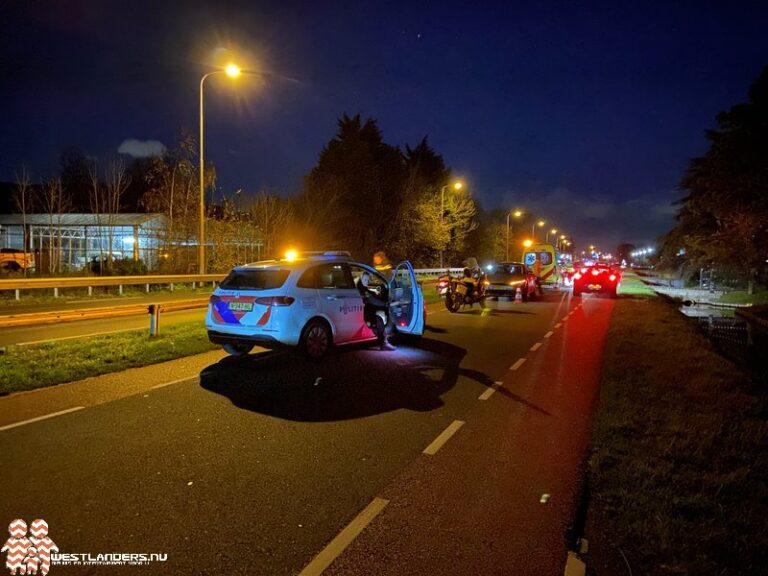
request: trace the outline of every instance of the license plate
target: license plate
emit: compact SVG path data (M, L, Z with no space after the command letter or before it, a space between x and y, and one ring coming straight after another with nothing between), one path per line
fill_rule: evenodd
M228 306L229 310L234 311L253 311L253 303L249 302L239 302L235 301L233 302L229 302Z

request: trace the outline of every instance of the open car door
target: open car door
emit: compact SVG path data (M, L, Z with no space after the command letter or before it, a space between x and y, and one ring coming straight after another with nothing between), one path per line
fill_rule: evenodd
M401 333L419 336L423 334L424 326L424 306L423 295L417 281L414 270L410 262L406 261L396 266L389 284L389 311L391 319L396 330Z

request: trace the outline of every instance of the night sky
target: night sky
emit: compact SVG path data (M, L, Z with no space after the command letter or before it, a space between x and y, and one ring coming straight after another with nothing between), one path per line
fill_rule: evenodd
M220 192L270 190L286 195L296 191L326 142L335 134L337 118L344 112L377 118L386 140L395 145L416 144L424 135L485 207L520 207L533 211L585 243L613 248L618 241L649 242L671 226L676 187L690 158L706 150L705 129L714 127L715 113L745 99L748 86L768 62L768 2L573 2L345 2L107 1L61 0L56 2L8 0L0 7L3 25L0 37L0 180L11 181L22 164L29 167L36 179L53 175L61 151L71 145L102 159L122 150L141 155L161 145L172 147L181 129L197 132L198 85L201 74L230 59L267 75L242 77L234 82L221 75L206 81L206 157L218 165Z

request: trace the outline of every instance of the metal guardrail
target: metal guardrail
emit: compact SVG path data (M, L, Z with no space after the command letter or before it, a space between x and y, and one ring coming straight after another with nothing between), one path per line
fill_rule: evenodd
M14 291L16 300L20 299L20 290L54 289L54 297L59 297L59 290L67 288L88 288L88 294L92 295L92 287L106 287L117 286L121 295L123 286L129 286L144 285L147 293L150 286L160 284L169 285L173 289L174 284L194 284L210 282L221 282L225 276L221 274L191 275L161 275L127 276L87 277L12 279L6 279L0 280L0 291Z
M192 274L188 275L161 275L127 276L87 277L55 278L7 279L0 280L0 291L14 291L16 300L20 300L20 291L25 290L54 289L54 297L59 297L59 290L71 288L88 288L88 294L92 295L93 287L110 287L117 286L121 295L123 291L123 286L145 286L145 291L149 293L151 285L168 285L173 289L174 284L196 284L221 282L226 275L220 274L211 274L203 275ZM416 269L415 273L420 277L427 278L437 277L446 273L457 274L461 273L462 268Z

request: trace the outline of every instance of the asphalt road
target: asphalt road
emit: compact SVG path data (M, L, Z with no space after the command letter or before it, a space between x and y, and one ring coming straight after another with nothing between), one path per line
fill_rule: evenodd
M141 567L53 566L51 574L298 574L375 498L387 505L327 572L341 574L562 574L565 532L573 513L604 338L613 302L594 298L571 302L569 293L553 292L537 303L492 302L488 310L430 314L428 331L418 345L403 344L390 352L359 348L341 350L319 365L291 353L254 354L243 360L226 359L206 367L197 378L0 432L1 520L45 518L58 548L69 553L168 553L168 561ZM447 428L456 432L434 455L422 454Z

